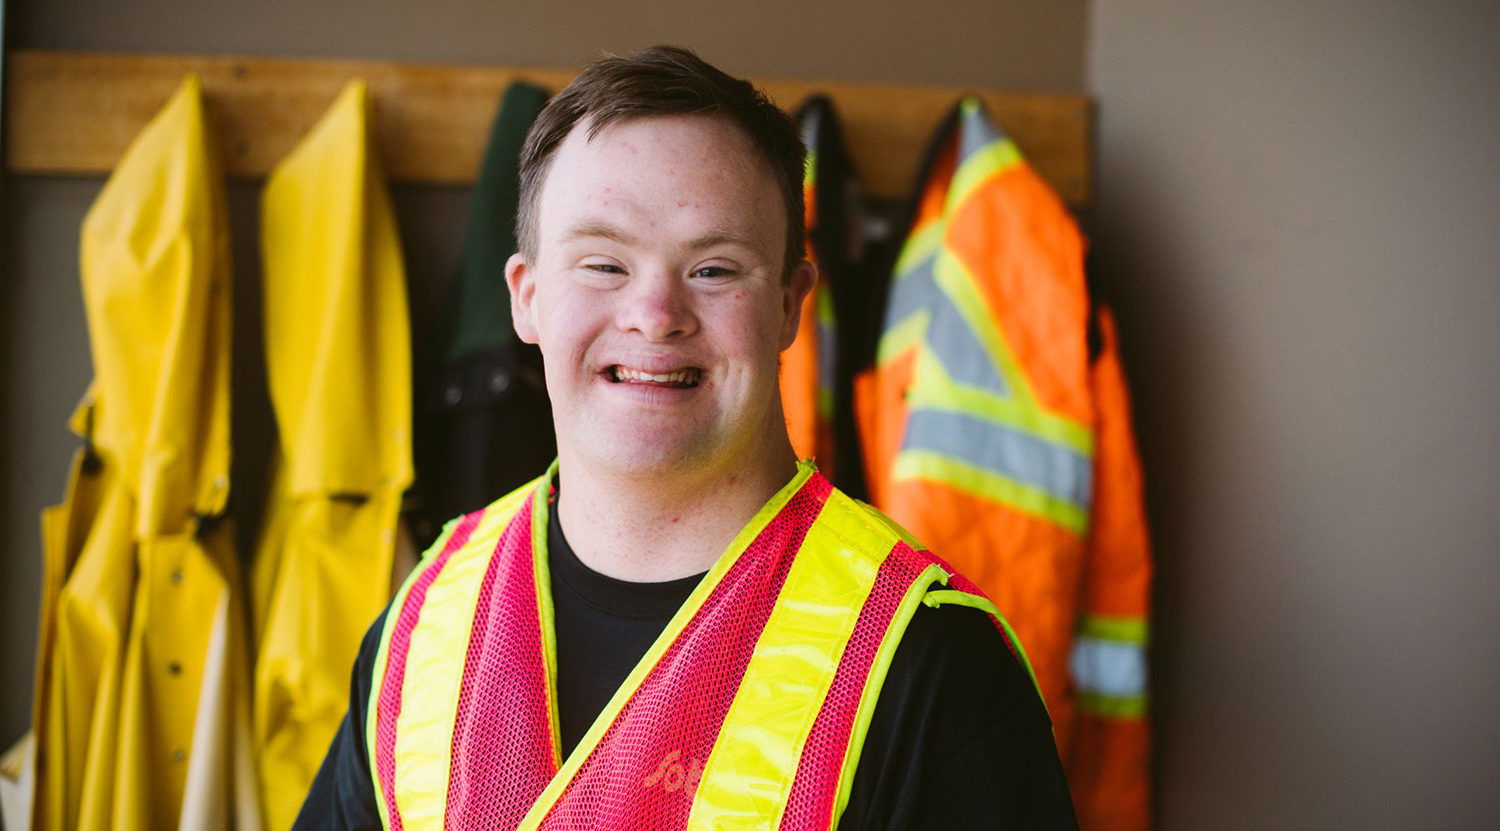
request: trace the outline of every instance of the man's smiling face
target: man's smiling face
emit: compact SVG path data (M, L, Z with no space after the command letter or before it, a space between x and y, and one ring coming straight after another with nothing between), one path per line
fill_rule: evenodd
M536 262L513 257L507 271L517 334L542 348L561 456L622 474L733 469L786 440L777 381L777 356L795 337L799 307L815 276L805 262L783 281L786 211L769 167L739 128L726 120L702 115L646 116L610 125L590 139L587 121L576 126L557 150L539 197Z

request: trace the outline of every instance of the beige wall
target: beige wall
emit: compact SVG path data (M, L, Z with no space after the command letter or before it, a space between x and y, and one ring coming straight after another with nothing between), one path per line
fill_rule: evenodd
M1500 8L1491 2L1192 2L1188 0L1093 0L1089 84L1098 99L1100 166L1095 272L1119 298L1149 473L1160 569L1155 657L1162 829L1468 829L1495 826L1500 804L1500 430L1500 121Z
M1086 4L1081 0L960 0L919 6L894 0L823 4L776 0L753 3L664 0L643 3L443 0L393 2L278 0L238 3L163 0L103 4L94 0L24 0L11 6L9 45L15 47L236 53L576 67L605 50L622 52L661 41L687 44L730 71L752 75L1082 90L1085 64ZM39 573L37 511L59 498L74 440L63 425L91 376L76 265L77 228L103 181L10 177L6 184L7 211L0 258L0 458L0 626L11 635L0 640L0 747L24 730L28 717ZM236 455L236 502L241 509L258 501L257 467L269 440L256 342L255 186L244 184L230 188L236 260ZM412 288L414 317L423 321L456 262L467 198L461 189L403 187L395 195Z

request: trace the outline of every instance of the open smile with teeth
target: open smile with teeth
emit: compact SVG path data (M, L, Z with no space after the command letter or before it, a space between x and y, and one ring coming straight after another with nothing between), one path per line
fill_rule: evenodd
M663 373L653 373L613 364L608 370L607 374L610 381L617 383L642 384L675 388L692 388L698 385L701 372L698 368L685 368Z

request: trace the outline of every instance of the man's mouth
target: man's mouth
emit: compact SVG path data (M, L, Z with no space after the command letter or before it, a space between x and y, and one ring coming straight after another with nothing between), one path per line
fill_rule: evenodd
M610 381L616 383L640 384L674 388L692 388L698 385L702 370L695 368L684 368L662 373L655 373L626 367L619 365L611 365L606 374Z

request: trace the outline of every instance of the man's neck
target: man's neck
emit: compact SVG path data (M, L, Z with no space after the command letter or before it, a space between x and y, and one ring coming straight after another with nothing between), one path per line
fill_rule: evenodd
M769 464L763 458L758 465L709 480L680 475L637 476L602 474L564 458L560 463L561 490L558 507L559 517L572 550L586 566L609 577L636 582L657 582L689 576L709 569L743 526L796 472L796 459L789 446Z

